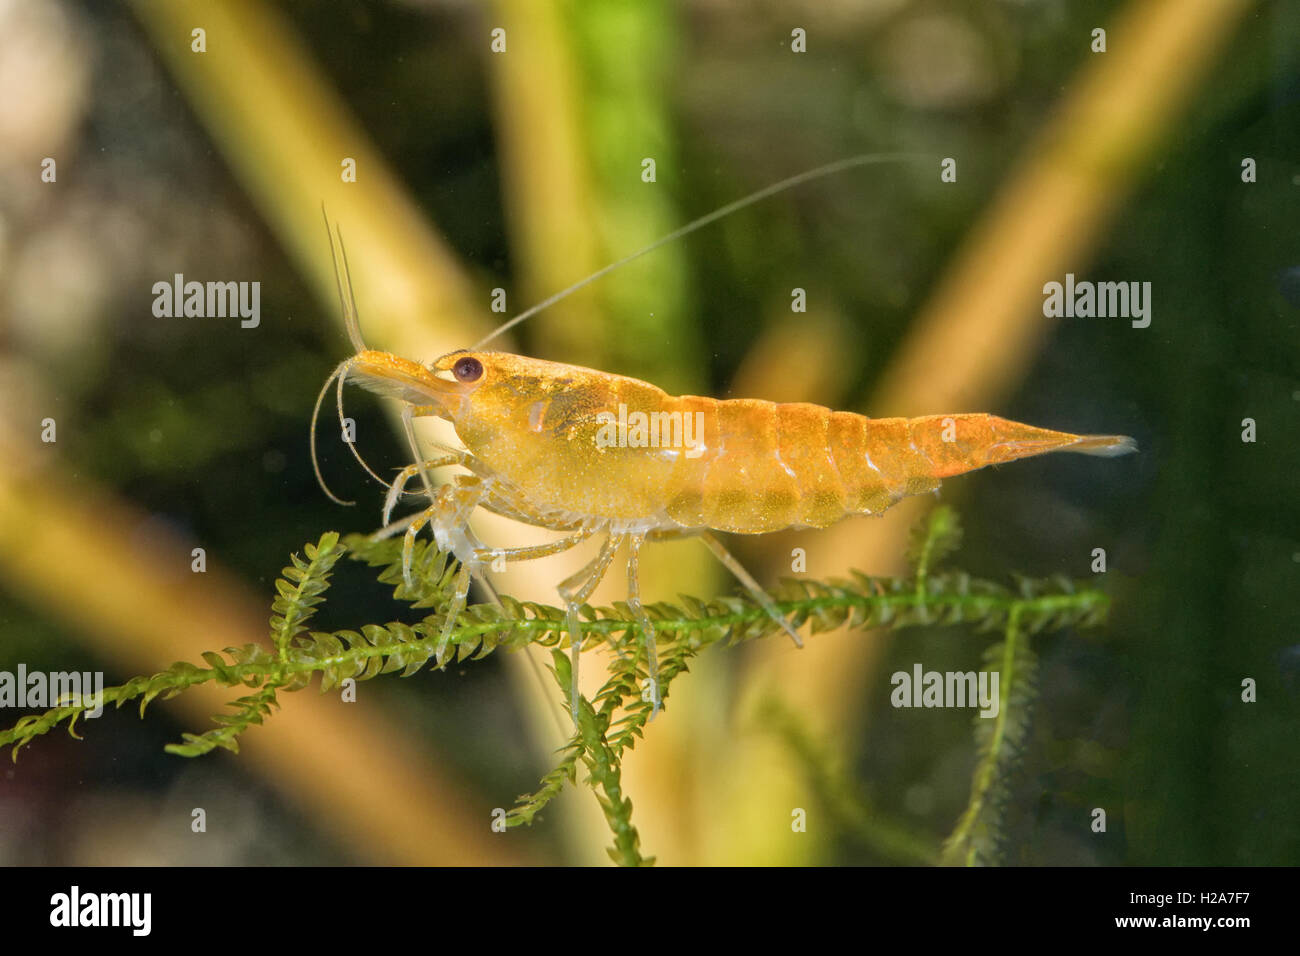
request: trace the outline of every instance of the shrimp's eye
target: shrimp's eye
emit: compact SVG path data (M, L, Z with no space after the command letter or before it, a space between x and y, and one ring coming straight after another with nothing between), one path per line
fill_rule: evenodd
M478 380L483 375L483 367L480 361L468 356L457 360L452 369L455 378L462 383L470 383Z

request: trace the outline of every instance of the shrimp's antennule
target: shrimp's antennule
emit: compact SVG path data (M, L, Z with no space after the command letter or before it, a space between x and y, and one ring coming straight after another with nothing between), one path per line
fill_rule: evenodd
M342 255L343 269L339 268L339 257L335 252L334 237L323 202L322 211L330 244L331 256L341 308L349 338L357 353L368 351L359 329L359 316L355 301L346 252L340 227L336 226L339 249ZM337 410L341 430L345 428L343 404L343 385L356 360L355 356L340 364L325 382L315 404L312 417L310 441L311 455L314 472L320 486L331 499L340 504L351 505L356 503L338 498L326 484L320 469L316 446L316 425L320 409L330 385L337 379ZM386 481L373 470L356 449L354 443L345 439L348 448L366 472L380 484L391 489L391 483Z
M471 349L476 350L506 331L600 278L661 247L759 201L808 181L856 167L921 159L925 154L899 152L862 154L829 163L779 181L723 206L682 226L642 248L604 267L506 321L474 345Z
M339 249L342 251L343 269L339 269L339 261L335 251L334 234L331 230L324 204L322 201L322 213L325 223L330 245L331 257L342 313L349 339L356 353L368 350L359 330L359 319L348 266L347 257L340 226L336 225ZM344 291L346 285L346 296Z

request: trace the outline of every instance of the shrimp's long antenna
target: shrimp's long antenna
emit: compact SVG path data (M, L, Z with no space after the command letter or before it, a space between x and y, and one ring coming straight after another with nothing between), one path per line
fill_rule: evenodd
M721 207L673 231L642 248L602 268L508 320L471 347L477 349L506 331L600 278L665 245L759 201L808 181L856 167L925 158L926 154L898 152L862 154L826 164L779 181Z
M347 370L348 372L354 359L344 363L346 367L342 368L337 380L337 409L341 432L344 437L344 442L347 446L356 460L371 477L387 489L391 491L392 483L379 476L368 464L356 449L354 440L355 434L349 436L344 415L343 400L343 388L345 383Z
M342 392L346 377L356 360L354 356L341 363L327 379L319 393L313 409L310 430L310 455L315 475L320 486L330 499L341 505L354 505L355 502L342 499L335 495L325 482L319 463L316 438L318 417L326 395L331 385L337 380L337 408L341 431L346 429L343 411ZM378 475L365 461L356 449L353 443L345 438L344 440L353 455L371 477L384 486L391 489L391 484Z
M340 505L354 505L355 502L342 499L335 495L324 480L319 463L316 438L318 417L325 397L336 377L344 377L355 359L349 358L340 364L327 379L319 393L312 414L310 430L310 455L315 475L319 485L329 498Z

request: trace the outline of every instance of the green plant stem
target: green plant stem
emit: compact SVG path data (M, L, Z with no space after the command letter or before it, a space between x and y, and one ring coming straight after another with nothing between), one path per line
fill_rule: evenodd
M1012 714L1011 699L1013 689L1022 678L1018 670L1020 631L1019 624L1020 610L1018 606L1009 613L1001 654L1001 679L999 685L999 708L990 740L982 755L976 770L970 799L945 848L944 859L950 863L959 862L967 866L973 866L980 862L975 830L983 824L991 790L1000 776L1007 737L1008 722Z
M167 747L170 753L193 757L220 747L237 752L239 733L264 720L278 705L278 692L302 690L318 672L322 693L347 679L364 680L395 671L408 677L436 660L446 616L452 612L457 566L448 556L421 542L414 547L412 585L404 583L402 542L353 536L344 542L329 532L286 567L276 585L269 648L254 643L201 654L208 667L180 661L166 671L103 690L102 703L121 704L139 698L142 713L149 702L209 682L257 689L231 702L234 712L216 715L217 728ZM969 804L943 851L944 861L982 862L987 835L996 830L1011 757L1023 746L1034 664L1027 642L1033 634L1055 627L1095 625L1105 618L1110 603L1105 594L1062 580L1041 583L1022 578L1015 590L955 572L934 573L932 566L955 547L961 531L951 510L937 509L914 549L915 578L874 579L858 574L845 582L783 581L771 594L782 615L816 633L847 625L863 629L965 624L981 630L1003 628L998 718L988 733L977 724L980 757ZM583 610L581 628L592 644L609 643L619 649L606 683L591 701L579 700L577 731L535 793L521 798L507 816L507 827L528 824L576 777L580 760L614 837L610 857L622 865L647 865L622 785L621 758L644 732L653 708L640 691L646 678L640 626L625 604ZM765 609L746 597L721 597L708 602L683 596L679 605L646 605L660 648L658 675L660 696L666 706L672 681L703 648L715 643L753 640L782 632ZM568 694L569 659L558 648L567 627L562 609L502 597L499 605L473 605L458 612L450 636L455 660L477 659L500 647L512 650L531 644L551 647L560 693ZM366 624L358 630L307 632L306 624L324 598L336 562L346 553L380 569L379 580L394 586L394 597L433 612L416 623ZM785 725L846 829L879 853L914 863L934 859L926 841L880 817L818 756L819 751L788 714ZM0 736L13 752L64 721L73 733L77 719L96 702L83 702L24 717Z

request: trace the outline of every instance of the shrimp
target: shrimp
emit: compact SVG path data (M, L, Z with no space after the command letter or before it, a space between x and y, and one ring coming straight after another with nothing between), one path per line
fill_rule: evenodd
M580 608L593 593L626 543L627 601L641 632L654 717L660 707L654 627L640 600L638 564L642 547L651 540L699 538L800 648L801 638L770 597L721 543L714 533L763 534L785 529L824 528L849 516L881 514L904 497L937 490L941 480L989 466L1058 450L1111 457L1136 450L1134 439L1118 435L1081 435L1035 427L984 413L877 419L811 404L670 395L650 383L608 372L480 348L490 338L600 275L727 212L800 181L881 157L856 157L783 181L694 222L515 318L470 350L454 351L427 365L364 346L354 312L339 290L355 352L330 375L318 398L312 422L313 463L316 418L331 383L337 381L339 413L346 378L403 402L407 437L413 439L411 418L432 416L450 421L463 446L405 467L391 484L365 469L388 487L380 535L404 530L403 573L409 584L414 543L427 525L439 548L454 555L460 565L435 660L443 665L454 621L465 605L471 578L486 584L485 567L496 560L521 561L557 554L598 536L602 543L591 562L556 587L565 607L572 668L571 708L576 727L579 711ZM468 518L479 508L562 534L557 541L532 547L488 548L472 533ZM406 521L390 524L391 514L406 485L419 475L431 503ZM468 471L435 488L428 470L455 464Z

